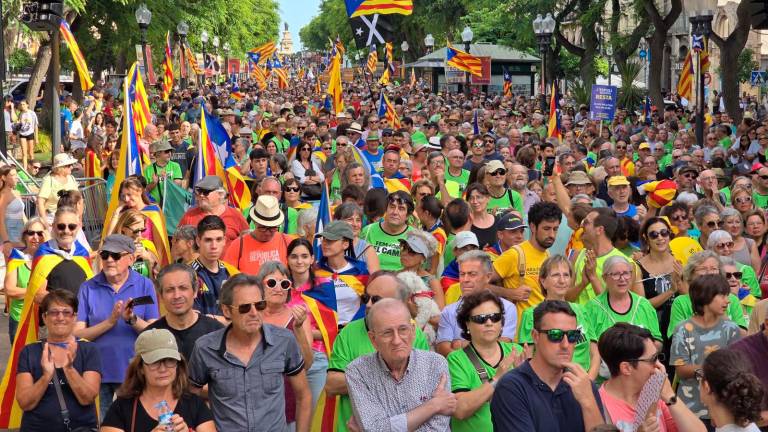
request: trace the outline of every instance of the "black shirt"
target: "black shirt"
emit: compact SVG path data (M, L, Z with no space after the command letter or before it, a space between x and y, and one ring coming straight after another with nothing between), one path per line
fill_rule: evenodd
M196 340L207 334L224 327L219 321L204 315L199 315L197 321L190 327L183 330L178 330L169 326L165 316L147 326L145 330L152 329L167 329L175 336L179 350L186 359L190 359Z
M47 289L49 292L54 289L63 289L71 292L77 296L81 284L86 281L87 278L85 273L81 267L74 261L70 260L64 260L55 266L50 272L47 279L48 280Z
M135 398L117 398L112 404L104 419L102 426L108 426L121 429L125 431L144 432L149 432L158 425L158 421L149 415L148 411L153 413L156 418L158 414L157 407L144 407L142 403L138 401L136 410L135 427L131 425L133 406ZM212 413L200 397L186 393L179 399L173 412L181 416L190 428L195 429L201 424L213 420Z

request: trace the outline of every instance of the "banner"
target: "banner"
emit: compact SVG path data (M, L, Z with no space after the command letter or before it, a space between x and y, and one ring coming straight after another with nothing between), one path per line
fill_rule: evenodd
M604 85L592 85L590 105L590 120L612 121L614 117L617 105L618 91L617 87Z
M241 70L240 59L234 58L230 58L227 62L227 75L238 74Z
M470 75L470 83L473 85L491 85L491 57L487 56L485 57L480 57L481 61L482 72L482 76Z

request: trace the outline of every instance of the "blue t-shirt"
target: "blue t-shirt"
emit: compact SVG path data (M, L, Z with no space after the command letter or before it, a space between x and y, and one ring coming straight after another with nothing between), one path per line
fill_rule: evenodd
M202 283L194 302L193 308L203 314L223 315L219 303L219 295L221 287L226 280L230 277L229 273L223 265L219 265L219 271L214 273L209 270L198 261L196 260L192 265L196 272Z
M381 161L384 153L380 150L377 151L377 154L371 154L367 149L361 152L366 158L370 164L371 164L375 171L381 172L382 166Z
M50 381L42 397L35 408L30 411L25 411L22 416L20 430L27 431L68 432L64 424L53 381ZM80 404L70 387L62 369L57 368L56 373L58 377L65 403L69 412L71 429L82 427L96 427L97 423L95 402L85 406ZM102 365L100 353L95 344L84 340L79 340L76 354L73 365L76 371L82 375L86 371L93 371L101 373ZM43 374L40 362L43 346L43 342L34 342L24 347L19 356L17 373L30 373L35 381L39 380Z
M616 212L617 217L621 217L624 216L628 217L633 218L637 215L637 207L630 203L628 209L624 212Z
M88 327L96 325L110 317L114 304L118 301L128 302L130 299L149 295L154 300L153 304L133 307L136 316L144 320L159 319L157 300L154 287L151 281L133 270L129 270L129 277L123 285L117 292L110 286L102 272L82 284L78 294L79 306L77 316L78 321L85 322ZM122 319L118 319L116 325L93 341L100 353L103 361L102 383L123 383L125 372L130 361L134 356L134 344L137 337L136 331Z

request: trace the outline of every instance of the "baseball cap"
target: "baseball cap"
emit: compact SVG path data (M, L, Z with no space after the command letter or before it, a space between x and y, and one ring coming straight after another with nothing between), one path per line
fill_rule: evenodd
M506 170L504 164L500 161L496 159L491 159L486 165L486 173L492 173L500 169L505 170Z
M506 213L500 218L496 224L497 231L504 230L512 230L529 227L516 215L511 213Z
M477 237L473 232L469 231L464 231L457 233L454 239L454 248L462 248L471 245L473 245L479 248L479 243Z
M643 142L639 144L638 149L639 150L646 149L650 150L650 146L647 142Z
M582 171L573 171L569 174L566 186L571 185L580 185L591 184L592 182L586 173Z
M138 336L135 343L135 354L140 355L144 364L152 364L167 358L172 358L180 361L181 357L178 348L174 335L168 329L152 329L141 332Z
M625 176L612 176L607 180L607 184L609 187L614 186L628 186L631 184Z
M405 239L398 240L402 243L406 243L410 249L417 253L422 255L426 258L431 258L427 245L424 241L424 239L413 233L409 232Z
M120 234L113 234L106 237L103 242L101 247L101 251L105 251L109 252L120 253L126 252L129 253L135 253L135 247L134 240L124 235Z
M351 227L347 222L343 221L333 221L326 226L321 233L319 233L316 235L325 239L333 241L343 239L354 240L354 234Z
M194 189L201 189L210 191L214 191L223 188L223 182L218 176L208 175L194 185Z

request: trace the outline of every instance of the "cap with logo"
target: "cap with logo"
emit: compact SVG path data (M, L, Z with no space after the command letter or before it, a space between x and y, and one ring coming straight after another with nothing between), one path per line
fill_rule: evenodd
M139 334L135 342L135 354L141 356L142 361L146 364L152 364L164 359L170 358L181 361L181 358L175 336L167 329L150 329Z

